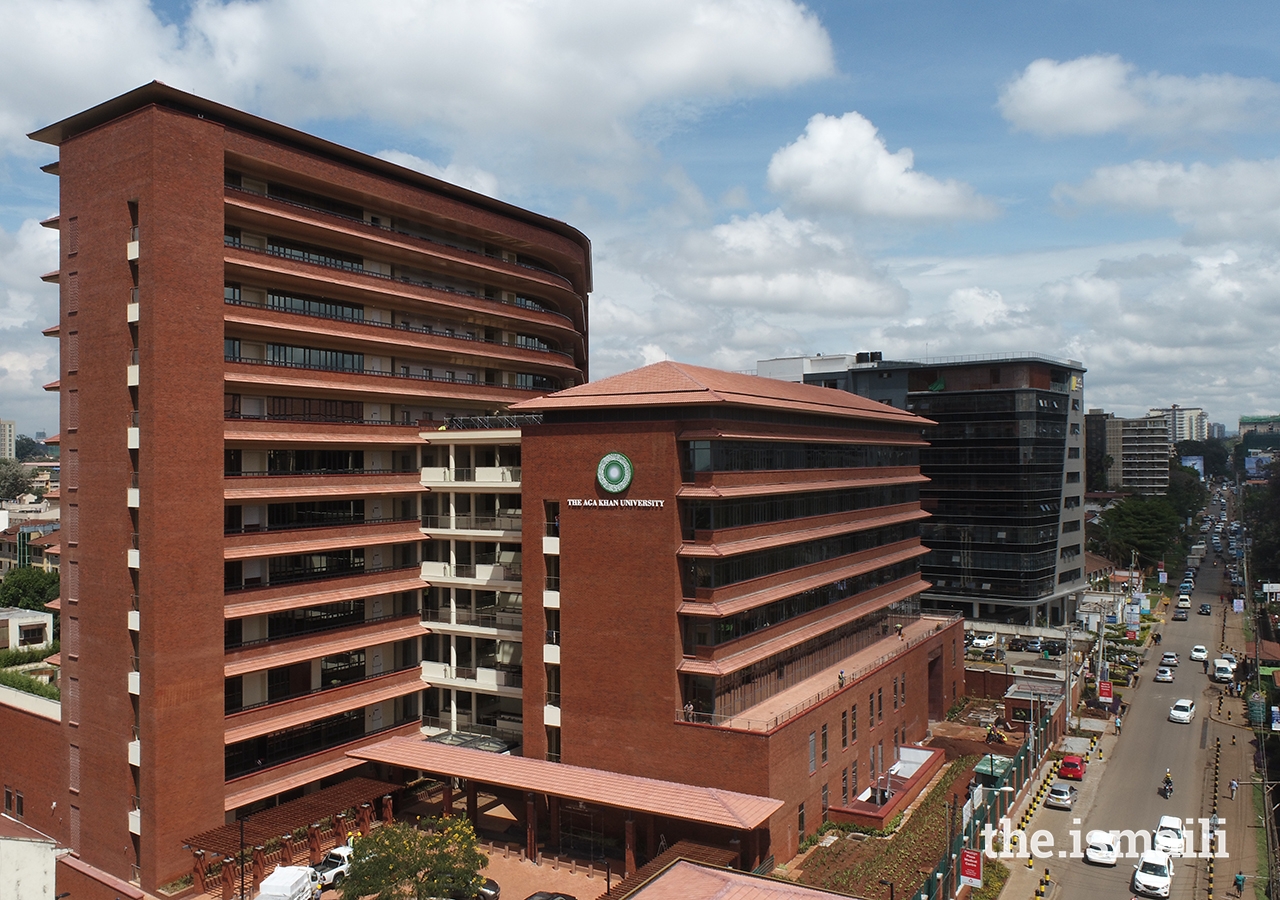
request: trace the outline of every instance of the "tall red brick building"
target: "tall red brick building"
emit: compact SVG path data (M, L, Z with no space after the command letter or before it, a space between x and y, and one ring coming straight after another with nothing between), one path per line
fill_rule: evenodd
M48 170L60 184L58 268L45 278L60 284L60 379L62 468L62 715L0 707L6 738L0 772L35 824L70 846L84 862L150 890L191 869L184 838L337 777L359 765L346 751L389 736L420 733L424 495L420 434L452 417L490 414L519 400L586 381L590 242L569 226L154 82L32 134L59 151ZM43 757L39 767L21 756L32 749Z

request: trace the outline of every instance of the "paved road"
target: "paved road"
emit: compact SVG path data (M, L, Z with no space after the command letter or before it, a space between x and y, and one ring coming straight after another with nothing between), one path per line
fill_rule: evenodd
M1161 814L1196 819L1209 816L1212 792L1213 740L1220 733L1227 742L1231 734L1207 718L1221 692L1203 672L1202 664L1188 661L1192 645L1204 644L1214 656L1221 634L1222 613L1219 598L1223 567L1210 564L1201 569L1188 622L1166 622L1161 647L1150 650L1139 687L1126 692L1125 699L1130 705L1122 734L1105 766L1087 774L1074 812L1045 809L1036 814L1030 828L1050 830L1055 836L1055 849L1072 852L1071 828L1079 828L1081 845L1089 829L1154 830ZM1057 897L1131 897L1132 860L1121 859L1115 868L1091 866L1082 859L1054 859L1049 865L1058 887ZM1202 896L1205 883L1205 860L1187 859L1176 861L1171 898ZM1152 682L1160 651L1177 651L1182 661L1171 684ZM1197 703L1196 718L1190 726L1171 723L1167 719L1170 706L1179 698L1191 698ZM1224 823L1228 853L1248 832L1229 820ZM1157 791L1166 767L1172 771L1176 788L1173 798L1167 801ZM1219 863L1216 885L1218 894L1225 897L1229 860ZM1183 827L1195 831L1195 852L1199 852L1202 826L1197 821ZM1214 616L1196 615L1200 602L1212 604Z

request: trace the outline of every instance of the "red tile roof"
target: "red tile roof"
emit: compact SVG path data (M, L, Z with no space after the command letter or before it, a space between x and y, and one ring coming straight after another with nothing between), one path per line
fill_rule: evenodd
M58 337L60 333L60 324L56 324L42 330L43 335L51 337Z
M535 411L605 407L677 406L721 404L782 409L789 411L926 426L933 423L926 419L845 391L728 372L670 361L665 361L514 405L510 409L517 411Z
M60 434L56 434L45 439L44 443L47 445L60 445Z
M350 757L462 778L611 807L741 830L757 829L785 804L781 801L765 797L519 757L515 757L406 737L395 738L347 752Z
M681 859L647 883L625 896L625 900L831 900L834 895L828 891L784 880L723 868L714 868Z

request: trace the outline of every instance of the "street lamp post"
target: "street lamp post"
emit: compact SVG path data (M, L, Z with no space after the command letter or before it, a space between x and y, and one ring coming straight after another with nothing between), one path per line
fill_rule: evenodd
M895 900L894 895L894 882L882 879L879 882L880 885L887 886L889 887L889 900Z

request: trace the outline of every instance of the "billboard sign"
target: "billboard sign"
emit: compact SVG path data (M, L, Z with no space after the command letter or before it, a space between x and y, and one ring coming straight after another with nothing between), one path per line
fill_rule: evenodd
M960 886L968 886L981 889L983 882L983 874L982 853L976 849L962 849L960 855Z
M1113 700L1113 686L1111 681L1099 681L1098 688L1098 696L1099 700L1110 702Z

